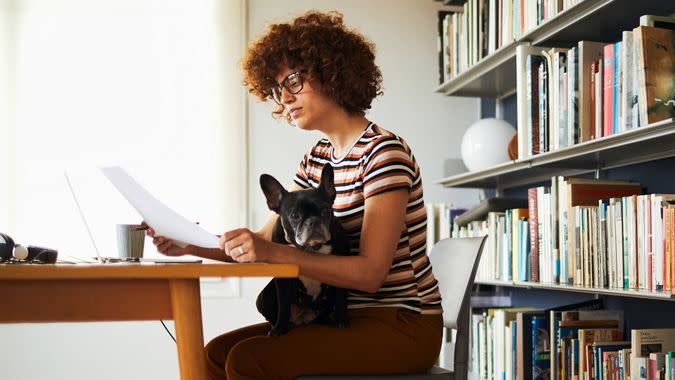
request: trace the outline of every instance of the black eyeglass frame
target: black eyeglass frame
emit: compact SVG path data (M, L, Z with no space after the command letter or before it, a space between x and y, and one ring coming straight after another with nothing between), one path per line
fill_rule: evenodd
M273 86L270 92L269 97L273 99L277 104L281 105L281 98L283 89L286 89L289 93L294 95L299 93L304 87L304 78L302 74L305 70L301 68L290 73L280 82ZM288 80L297 75L299 79L300 84L298 90L294 91L287 86ZM275 89L279 89L278 96L278 100L275 94Z

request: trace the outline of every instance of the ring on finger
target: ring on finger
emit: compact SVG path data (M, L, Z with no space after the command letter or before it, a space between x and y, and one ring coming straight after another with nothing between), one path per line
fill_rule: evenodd
M244 254L243 245L242 247L241 245L237 247L237 249L240 255L243 255Z

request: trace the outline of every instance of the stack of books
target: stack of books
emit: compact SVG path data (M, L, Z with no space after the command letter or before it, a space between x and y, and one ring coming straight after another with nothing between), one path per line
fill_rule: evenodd
M568 379L581 380L624 379L669 380L675 376L675 328L649 329L633 329L627 332L624 325L624 310L603 310L602 300L592 300L576 304L564 305L545 310L530 307L512 308L492 308L472 315L471 350L471 371L482 379Z
M454 11L442 11L438 13L439 80L441 84L457 76L491 53L519 38L527 32L581 1L582 0L543 0L533 1L511 0L469 0L461 7L456 7Z
M675 18L644 16L640 18L641 25L631 31L623 31L621 40L611 43L588 41L579 41L577 45L570 48L529 46L518 46L516 50L517 82L518 158L524 158L627 131L673 117L675 101L674 67L675 53L672 49L675 33L672 29L651 27L655 19L663 21L659 25L670 25L675 28Z
M491 212L477 235L489 235L478 269L477 280L527 281L601 288L632 289L651 291L675 291L675 194L642 194L641 184L631 181L556 177L551 179L551 186L541 186L528 189L528 209L515 209L504 212ZM461 234L468 234L468 230L460 230Z

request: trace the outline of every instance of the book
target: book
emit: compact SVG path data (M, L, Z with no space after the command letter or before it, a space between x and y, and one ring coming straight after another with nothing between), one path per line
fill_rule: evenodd
M638 61L637 73L639 81L638 92L640 127L675 116L675 80L675 51L673 43L675 42L675 30L648 27L642 26L634 29L634 43L638 45Z
M598 71L597 63L594 59L591 63L590 69L587 76L589 77L590 81L589 96L588 100L591 105L584 105L582 99L580 107L584 109L585 114L581 116L582 130L582 137L588 130L588 140L592 140L596 138L596 120L595 116L597 99L596 86L596 75ZM584 120L587 120L587 124L584 124ZM582 84L582 91L584 91L584 87ZM580 70L585 71L583 67Z
M596 62L596 67L597 71L594 73L595 79L595 104L594 115L595 119L594 124L594 138L598 138L602 137L603 129L603 104L604 100L603 95L604 91L603 82L604 75L603 62L602 58Z
M671 328L665 328L663 329L637 329L631 330L631 361L639 361L644 363L651 353L667 352L675 350L675 329ZM635 364L631 368L631 379L637 379L640 377L640 365Z
M549 109L549 101L548 84L549 80L548 65L544 62L539 65L537 74L538 80L538 132L539 130L538 141L539 153L545 152L550 150L549 143L550 126Z
M551 144L554 149L565 147L571 145L569 140L570 132L568 121L569 109L570 108L568 90L568 60L577 48L573 47L566 52L557 52L553 54L554 62L553 66L557 73L557 78L554 84L557 90L556 99L556 103L558 106L557 125L553 134L558 136L553 138L553 143Z
M527 140L528 134L526 126L528 122L527 119L527 94L525 90L527 87L527 72L526 68L527 58L530 55L535 55L542 56L542 47L534 46L528 46L520 45L516 47L516 81L518 90L516 98L517 106L517 124L519 127L517 132L518 140L518 159L527 158Z
M527 219L528 215L528 208L518 208L510 210L511 224L511 239L512 259L511 268L512 270L511 277L514 281L523 280L521 260L525 253L522 246L521 242L522 231L518 228L522 220Z
M613 76L612 82L613 86L612 90L613 92L612 126L613 130L613 134L620 132L620 125L622 124L621 115L622 115L621 90L622 85L621 80L621 73L623 68L621 64L621 51L624 49L622 41L614 43L613 58L614 63L612 76Z
M580 134L579 142L588 141L596 137L595 131L594 114L594 109L596 98L594 77L598 70L597 63L603 56L604 43L589 41L580 41L578 44L578 80L579 102L578 100L579 113L578 117Z
M532 336L532 320L535 316L542 318L546 316L543 310L533 310L531 311L518 312L516 316L516 339L517 343L516 350L516 369L517 379L531 379L532 377L533 350L532 345L533 341Z
M579 119L579 107L580 85L579 79L580 75L579 70L579 56L580 52L578 47L572 47L568 52L566 89L565 90L567 98L567 126L568 132L566 137L568 146L576 144L581 141L581 136Z
M631 45L631 66L632 70L630 75L631 77L631 96L630 103L631 107L630 114L631 119L630 123L632 128L636 128L640 126L639 113L639 80L638 76L639 64L639 51L641 44L636 43L634 33L631 32L632 38Z
M527 123L526 127L528 136L527 140L528 146L528 156L535 155L546 151L545 144L541 143L541 136L545 136L546 125L542 123L542 118L540 118L540 110L541 106L540 95L540 68L545 62L544 57L540 55L535 55L529 54L526 59L526 80L527 86L526 90L527 102Z
M641 15L639 21L641 26L646 26L667 29L675 29L675 17L664 16L656 15Z
M539 282L539 233L538 226L539 222L538 213L537 188L530 188L528 191L528 206L529 218L528 218L530 247L529 260L529 281L535 282Z
M632 84L633 74L634 71L632 55L633 49L633 36L632 31L623 31L622 35L621 54L621 90L620 94L621 110L621 124L618 129L621 131L626 131L638 127L632 125L632 118L631 114L632 110L633 90Z
M446 79L447 81L447 76L445 73L445 68L446 64L445 53L448 45L448 37L446 32L448 27L448 19L453 12L442 10L437 11L437 26L438 38L437 44L438 56L439 78L439 84L443 84Z
M547 380L551 379L550 372L550 358L552 357L548 341L549 333L548 329L547 318L545 317L534 316L532 319L532 361L531 365L532 369L532 380Z
M567 124L561 125L562 115L562 106L567 106L567 97L560 93L561 83L567 84L567 81L561 82L561 69L566 72L567 53L569 49L565 48L552 48L543 52L546 57L549 77L548 78L548 98L549 110L548 114L549 126L549 135L548 140L549 150L554 150L560 147L561 135L566 137Z
M626 348L618 351L619 367L619 379L630 379L631 361L630 362L631 348Z
M608 136L613 134L613 126L614 98L614 94L613 90L614 86L613 80L614 66L614 52L615 44L607 44L604 46L603 63L603 131L602 136Z

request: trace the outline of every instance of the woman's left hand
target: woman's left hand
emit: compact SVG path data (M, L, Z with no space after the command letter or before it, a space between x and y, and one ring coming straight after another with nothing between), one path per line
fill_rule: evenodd
M241 228L222 233L219 244L221 249L236 262L267 262L270 257L272 249L272 243L263 239L255 233L246 228Z

